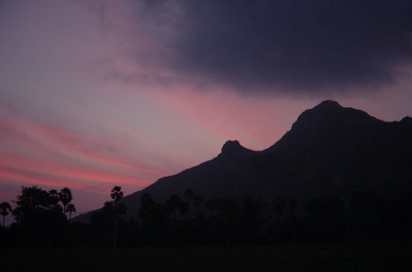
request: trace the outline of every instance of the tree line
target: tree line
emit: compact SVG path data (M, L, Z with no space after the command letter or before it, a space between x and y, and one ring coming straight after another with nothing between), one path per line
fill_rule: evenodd
M16 206L13 210L8 202L2 202L0 205L0 212L3 217L2 231L3 237L2 241L6 243L8 242L15 245L55 246L63 242L65 233L68 227L72 215L76 210L75 205L71 203L73 197L70 189L65 187L58 191L54 189L47 191L35 186L31 187L22 187L21 194L17 196L15 203ZM5 230L5 219L9 214L13 215L15 222L7 230L7 235L4 234Z
M388 240L411 245L412 237L412 194L403 194L393 198L384 199L376 193L357 191L347 200L331 195L313 197L302 203L293 199L287 200L280 196L275 196L269 203L248 195L240 199L221 198L217 197L206 200L188 187L181 195L173 194L164 202L158 202L148 193L144 193L138 200L141 206L135 215L126 217L128 207L120 201L124 195L119 186L115 186L110 193L111 201L105 202L103 208L90 216L90 224L70 223L71 213L75 212L70 189L64 188L59 192L55 190L45 191L35 186L22 189L22 193L17 197L15 210L6 202L0 203L0 210L3 220L1 231L1 246L20 246L69 247L88 246L92 247L163 246L197 245L214 246L245 246L250 249L255 245L268 245L288 243L304 244L309 243L349 243L368 242L378 240ZM17 221L8 228L4 227L4 218L11 213Z
M337 196L329 195L313 197L302 203L293 199L287 200L280 196L276 196L269 203L250 196L246 196L238 200L218 197L204 200L202 196L195 193L192 189L188 188L181 195L173 194L164 202L157 202L148 192L140 196L140 207L137 213L138 220L133 217L127 220L122 218L123 212L119 211L116 217L119 221L119 243L123 246L173 246L190 245L223 246L243 245L250 248L254 245L269 245L285 243L353 243L388 240L410 245L412 240L412 194L403 194L393 198L386 199L375 193L358 191L354 193L348 201ZM90 219L91 223L92 244L99 246L110 246L112 242L111 234L114 226L112 207L106 205L104 209L93 214Z
M185 218L186 208L179 210L179 205L176 196L172 195L164 204L159 204L152 200L149 194L142 195L139 215L142 220L141 230L146 231L145 239L153 239L147 243L158 244L170 242L170 236L182 238L175 239L174 244L235 244L239 245L266 244L291 243L334 243L339 242L352 243L376 240L394 240L411 244L412 240L412 194L405 194L389 199L385 199L377 194L370 192L356 191L348 201L337 196L327 195L310 198L302 204L297 214L299 204L295 199L287 200L280 196L276 196L268 203L251 196L245 196L239 200L222 198L215 198L208 200L202 205L196 205L196 218ZM181 220L176 222L175 208L181 212ZM206 214L202 214L200 207L206 208Z

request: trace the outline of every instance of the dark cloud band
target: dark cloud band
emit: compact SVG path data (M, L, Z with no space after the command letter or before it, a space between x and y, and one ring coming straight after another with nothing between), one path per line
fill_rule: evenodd
M374 86L395 81L394 68L401 62L410 61L411 54L412 12L412 3L408 0L334 0L306 1L302 0L276 1L227 0L223 1L214 0L204 1L182 0L159 0L151 3L145 10L159 18L159 14L167 12L164 5L178 5L182 12L180 23L174 26L178 39L168 42L173 54L168 60L169 67L189 76L201 76L215 82L226 84L244 92L268 92L285 90L299 92L322 92L334 89L343 90L352 86Z

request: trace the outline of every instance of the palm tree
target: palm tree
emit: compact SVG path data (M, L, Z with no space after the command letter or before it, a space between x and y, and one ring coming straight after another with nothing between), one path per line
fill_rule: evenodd
M184 193L184 198L188 200L188 204L189 220L191 217L191 211L190 213L191 207L191 200L194 196L194 192L191 188L187 188Z
M199 209L203 204L204 201L202 197L203 196L197 195L193 198L193 204L195 205L196 209L196 217L200 216L199 215Z
M117 216L118 210L118 203L121 199L123 197L123 193L120 186L115 186L111 191L111 197L114 201L115 203L115 212L116 214L115 219L114 238L114 246L115 254L116 256L117 240L117 230L118 214Z
M0 205L0 213L3 217L3 222L2 226L5 227L5 218L11 211L12 213L12 209L9 203L7 202L2 202Z
M68 204L72 201L72 194L70 189L66 187L62 189L61 190L58 194L59 196L59 200L62 202L63 206L63 211L66 212L66 208Z
M167 206L169 211L174 214L174 219L176 219L176 210L179 208L181 201L180 197L176 194L173 194L170 198L166 203Z
M53 207L57 205L59 201L59 194L57 190L53 189L52 189L47 193L49 194L49 198L48 200L49 204Z
M71 221L71 216L72 212L76 212L76 210L74 204L68 204L66 208L65 212L69 212L69 221Z
M259 199L254 199L249 195L243 198L241 207L240 212L242 217L244 232L243 236L246 238L248 250L251 250L253 242L255 241L258 236L259 232L265 221L263 215L266 204Z
M215 205L214 200L210 199L206 201L205 206L209 211L210 219L212 216L212 212L215 208Z
M111 191L111 198L115 201L115 205L117 205L117 203L123 196L123 192L121 191L121 187L119 186L115 186Z
M141 205L144 206L150 207L155 204L150 194L148 193L144 193L141 198L140 201Z
M117 213L120 218L121 219L122 219L122 215L125 215L127 211L127 207L124 203L120 203L118 206L117 211Z
M227 202L229 201L224 198L219 198L217 197L213 199L214 207L215 208L217 213L217 217L220 218L222 211L225 207L227 207ZM233 204L232 202L231 204Z
M189 211L189 206L188 202L182 201L184 202L181 202L178 208L178 209L182 216L182 220L183 219L185 218L185 214Z
M152 211L155 204L156 204L149 193L144 193L141 197L140 201L141 205L138 212L138 216L141 218L147 218L152 215Z

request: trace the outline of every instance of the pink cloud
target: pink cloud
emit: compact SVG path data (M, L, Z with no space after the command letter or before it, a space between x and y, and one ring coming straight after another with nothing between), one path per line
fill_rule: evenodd
M0 167L2 167L1 174L2 179L10 179L35 184L76 187L83 182L98 182L116 184L124 184L143 187L154 181L146 178L159 177L167 173L134 165L112 157L111 152L116 149L114 142L94 138L32 123L18 118L6 121L0 119L0 126L3 131L7 128L9 137L3 137L2 142L8 142L4 151L1 151ZM81 160L72 160L66 156L71 153ZM13 137L9 135L21 134L25 137ZM111 166L108 170L106 166Z
M23 145L27 148L35 149L37 151L45 147L49 147L50 151L53 149L62 149L96 161L101 162L115 166L132 169L153 174L164 175L168 173L160 171L132 165L124 161L115 158L118 151L118 142L113 140L103 140L103 139L70 132L66 130L53 128L53 127L37 124L17 118L13 118L8 120L0 120L0 128L6 131L5 140L10 141L19 146Z

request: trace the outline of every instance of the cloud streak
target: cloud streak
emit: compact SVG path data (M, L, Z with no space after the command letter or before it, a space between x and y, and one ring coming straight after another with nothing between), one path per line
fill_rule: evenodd
M130 160L123 160L117 155L128 156L117 145L116 141L110 141L74 133L52 127L34 123L14 117L7 120L0 119L0 137L2 141L0 155L0 176L2 180L12 180L34 184L65 186L78 188L82 183L95 183L126 184L136 186L141 188L148 185L154 179L166 175L163 171L147 168L138 164L131 164Z

